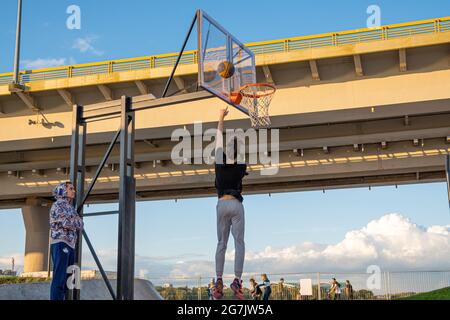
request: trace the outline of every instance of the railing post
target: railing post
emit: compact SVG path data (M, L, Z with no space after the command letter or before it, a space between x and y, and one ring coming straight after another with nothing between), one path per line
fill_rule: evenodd
M383 26L381 30L382 34L382 35L381 39L383 40L387 40L388 38L388 28L385 26Z
M198 283L198 291L197 289L198 293L198 300L202 300L201 293L201 276L199 276Z
M382 272L382 276L384 273L384 279L385 295L385 299L388 300L388 293L387 278L387 274L385 271L383 274Z
M321 293L320 278L320 272L318 272L317 275L317 284L318 294L317 298L318 300L322 300Z
M155 68L155 57L153 56L151 57L150 58L150 68Z
M289 41L291 40L285 40L284 43L284 50L285 52L289 52L290 48L289 47Z
M387 289L388 295L388 300L391 300L391 296L390 287L391 283L390 283L391 281L390 276L390 272L387 272L387 277L388 291Z
M434 22L435 30L436 33L440 33L440 19L436 19Z

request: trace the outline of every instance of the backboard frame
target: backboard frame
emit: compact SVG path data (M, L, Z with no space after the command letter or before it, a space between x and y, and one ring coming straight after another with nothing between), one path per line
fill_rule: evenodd
M221 32L227 37L226 46L226 52L228 61L233 61L233 43L237 44L248 55L251 60L251 64L253 67L252 83L256 83L256 63L255 54L222 26L214 19L202 10L198 10L196 15L197 19L198 52L198 85L205 90L247 115L249 115L248 109L242 105L234 103L224 95L211 87L204 85L204 66L203 62L205 57L203 41L203 20L207 21ZM231 79L228 82L228 92L231 92Z

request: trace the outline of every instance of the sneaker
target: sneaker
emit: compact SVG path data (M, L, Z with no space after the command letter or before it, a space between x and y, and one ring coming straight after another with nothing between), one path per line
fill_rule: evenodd
M221 299L223 296L223 282L221 278L218 278L215 284L215 286L213 292L213 299L216 300Z
M242 280L235 278L233 282L230 286L230 287L234 293L234 295L237 299L242 300L244 300L244 294L242 290Z

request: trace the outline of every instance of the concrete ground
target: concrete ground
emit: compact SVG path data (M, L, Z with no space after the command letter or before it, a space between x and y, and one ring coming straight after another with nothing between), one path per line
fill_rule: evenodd
M35 283L8 284L0 285L0 300L48 300L50 293L50 282L37 282ZM111 297L103 280L94 279L96 280L82 280L81 287L81 300L111 300ZM162 298L150 281L139 279L135 279L134 286L135 287L134 296L135 300L162 300ZM110 280L113 288L116 288L116 280Z

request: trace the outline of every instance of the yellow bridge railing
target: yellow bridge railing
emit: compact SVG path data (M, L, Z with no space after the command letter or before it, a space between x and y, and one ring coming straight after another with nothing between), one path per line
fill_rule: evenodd
M246 45L257 55L278 53L308 49L338 46L374 41L379 41L424 34L432 34L450 31L450 17L432 19L392 25L324 34L250 43ZM20 83L25 83L46 80L112 73L129 71L150 69L162 67L169 67L175 64L178 53L171 53L158 55L99 62L34 70L20 71ZM180 64L197 64L197 51L187 51L182 56ZM12 73L0 74L0 86L12 82Z

